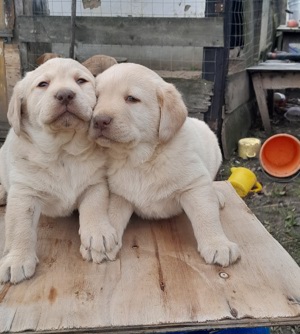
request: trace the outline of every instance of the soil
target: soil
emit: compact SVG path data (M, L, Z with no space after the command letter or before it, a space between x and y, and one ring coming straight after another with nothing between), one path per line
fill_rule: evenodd
M230 168L239 166L251 169L256 175L259 182L263 185L263 189L261 193L251 193L244 198L245 202L269 232L288 252L300 266L300 175L289 182L280 182L280 180L275 180L266 175L261 166L258 158L246 160L239 158L236 151L232 156L230 160L224 161L220 170L218 180L227 180L231 173ZM291 97L284 106L276 106L271 121L273 134L280 133L288 133L300 139L300 123L299 119L293 122L287 120L283 115L289 107L297 105L300 107L300 101L296 98ZM300 334L300 325L298 326L285 326L271 328L271 334ZM268 137L264 131L259 119L250 131L248 137L255 137L260 139L263 143Z

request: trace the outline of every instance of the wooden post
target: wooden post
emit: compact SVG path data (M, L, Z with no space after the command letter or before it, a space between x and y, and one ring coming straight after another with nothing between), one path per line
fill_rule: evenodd
M4 54L4 45L3 38L0 38L0 122L4 122L7 121L7 116L6 118L8 102L7 93L6 72Z
M252 76L253 85L256 96L256 98L259 109L263 124L265 130L267 134L271 134L272 130L271 129L271 125L269 116L268 107L266 101L266 96L264 91L260 73L253 73Z
M7 123L7 116L6 118L8 102L7 89L6 73L5 60L5 49L4 45L6 40L12 38L12 30L14 23L14 8L12 0L0 0L0 122Z

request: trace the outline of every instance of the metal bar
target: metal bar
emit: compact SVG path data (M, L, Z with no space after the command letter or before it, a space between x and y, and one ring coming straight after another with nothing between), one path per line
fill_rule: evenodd
M75 39L75 29L76 21L75 23L76 17L76 0L72 0L71 18L71 37L69 53L69 57L74 59Z
M204 120L217 135L220 140L221 136L221 131L223 118L222 113L223 107L225 103L225 91L226 77L228 73L229 54L230 46L231 18L232 0L224 0L223 4L224 12L223 30L224 32L224 47L220 48L208 48L204 50L204 59L203 78L214 82L214 94L212 98L212 103L208 112L204 116Z

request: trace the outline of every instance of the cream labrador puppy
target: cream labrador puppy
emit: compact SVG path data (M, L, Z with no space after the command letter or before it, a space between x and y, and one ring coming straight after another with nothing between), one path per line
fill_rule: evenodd
M12 127L0 152L1 198L2 203L7 192L7 205L5 217L5 246L4 255L0 262L0 281L16 283L33 276L38 261L36 253L37 225L41 214L52 217L71 215L74 209L79 209L80 219L81 254L85 260L91 260L98 263L107 258L107 254L116 246L116 234L108 219L108 189L105 177L105 159L101 148L89 140L87 134L92 114L92 110L96 102L94 77L84 66L74 60L56 58L50 60L25 76L15 87L9 106L8 119Z
M187 111L180 94L173 85L165 82L159 75L147 68L136 64L125 63L112 66L96 78L96 92L98 98L90 128L90 135L100 146L108 148L108 180L111 193L110 210L110 220L117 231L119 240L118 245L110 255L110 259L115 257L120 247L124 230L133 212L145 218L154 219L166 218L177 215L184 211L190 219L198 245L198 250L207 263L227 266L239 259L240 253L237 245L227 239L222 229L219 214L219 205L224 206L224 197L213 189L213 182L222 160L220 149L215 135L204 122L187 117Z

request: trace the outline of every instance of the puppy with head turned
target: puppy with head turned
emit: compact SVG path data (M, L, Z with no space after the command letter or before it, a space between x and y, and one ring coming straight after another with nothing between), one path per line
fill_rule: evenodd
M141 65L129 63L122 63L111 67L96 77L96 92L98 99L94 110L89 132L90 137L96 141L99 146L107 148L108 162L108 180L110 192L109 218L118 235L118 243L109 255L109 258L115 258L122 244L122 236L133 212L146 219L161 219L175 216L184 211L190 220L198 246L198 251L208 264L218 264L225 267L235 262L240 256L239 247L225 236L220 220L219 210L224 204L223 195L214 189L213 182L221 163L222 157L216 136L203 121L187 117L187 110L180 94L174 86L166 82L155 72Z

